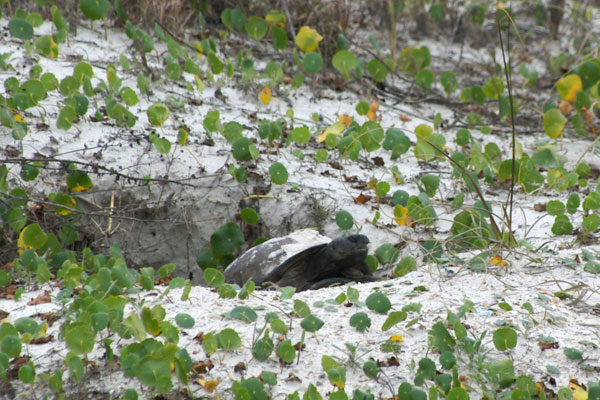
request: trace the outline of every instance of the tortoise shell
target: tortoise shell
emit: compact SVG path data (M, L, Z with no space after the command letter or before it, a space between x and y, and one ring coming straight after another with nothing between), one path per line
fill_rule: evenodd
M258 287L270 284L278 286L294 286L299 291L355 281L360 282L372 281L376 279L365 261L369 239L363 235L352 235L332 240L311 229L296 231L284 237L272 239L252 248L233 261L225 270L226 281L242 285L249 279L253 280Z

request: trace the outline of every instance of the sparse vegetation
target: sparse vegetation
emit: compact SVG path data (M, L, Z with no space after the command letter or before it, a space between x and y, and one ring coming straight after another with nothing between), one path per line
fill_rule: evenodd
M301 169L289 167L297 159L312 173L342 182L347 194L344 208L305 191L315 224L335 223L340 233L367 229L399 232L397 242L379 243L367 260L372 269L388 276L408 276L425 263L482 273L507 268L515 253L523 253L530 264L543 265L543 254L557 249L529 239L530 228L548 215L552 220L544 234L567 239L562 247L581 247L582 273L600 274L599 252L584 246L598 243L600 196L597 144L600 71L596 35L585 34L597 14L586 2L473 2L370 0L363 4L338 1L250 1L242 7L228 1L36 1L32 3L0 0L0 74L3 84L0 100L2 155L0 162L0 298L16 302L30 290L57 288L31 301L58 304L58 312L4 320L0 326L0 393L73 399L75 385L86 385L95 369L117 370L140 384L114 395L120 398L194 398L215 392L215 398L269 399L282 378L270 370L236 380L226 387L201 375L232 352L243 352L252 363L293 368L327 323L313 308L353 309L344 328L361 333L381 330L378 343L366 345L343 343L346 359L323 353L320 364L331 386L325 395L319 382L309 382L302 398L371 399L374 395L347 382L348 371L361 373L396 399L541 398L600 399L600 381L571 381L568 388L551 388L530 376L517 374L512 351L537 321L531 303L496 305L514 318L493 330L473 331L462 324L463 317L479 307L465 297L459 310L446 305L447 317L427 328L429 354L410 361L412 376L395 387L386 371L402 350L402 335L384 333L393 328L408 329L421 320L421 303L395 304L385 283L366 294L350 286L326 303L307 304L288 287L273 294L274 312L237 304L221 318L240 325L254 324L251 338L231 327L205 333L190 313L168 314L162 304L149 305L146 298L160 287L160 301L176 293L185 302L199 276L188 274L167 255L153 267L134 264L130 236L149 216L160 225L169 220L184 188L218 187L227 176L244 198L201 199L211 233L201 240L205 248L189 250L193 268L223 300L256 296L253 281L241 287L226 282L221 270L250 245L265 240L268 209L260 200L273 197L274 190L302 192ZM80 29L102 29L103 39L120 51L119 58L91 62L88 56L62 56ZM338 93L352 92L358 100L336 110L314 108L310 118L298 117L292 98L303 90L320 93L324 87ZM434 111L429 120L401 113L400 122L382 118L395 102L439 104L454 110L454 121ZM460 55L451 59L431 41L417 44L397 41L401 26L417 37L450 37L459 42ZM201 149L215 146L218 141L226 155L209 183L196 184L197 175L207 175ZM262 112L232 114L226 101L230 87L257 100ZM58 340L67 351L58 364L46 365L35 357L34 344ZM513 210L534 198L544 200L534 207L540 219L515 225ZM564 348L564 364L584 362L599 343L583 343L581 349ZM103 125L115 129L81 149L71 150L70 142ZM185 211L176 210L177 240L197 233ZM585 146L577 160L567 160L561 152L565 138L579 138ZM199 362L180 341L195 330L207 359ZM559 36L568 32L550 53L536 52L530 47L546 45L543 35ZM582 301L571 293L583 287L581 283L553 292L554 299ZM215 93L206 112L186 120L203 102L201 94L209 88ZM126 189L151 193L149 202L139 205ZM464 61L464 47L488 47L475 53L480 60ZM185 155L188 171L181 177L170 170ZM408 177L399 164L411 161L420 170ZM369 218L358 218L349 207L363 204ZM374 350L391 355L387 361L366 358ZM138 164L120 165L122 154L135 155ZM353 167L370 171L368 181L351 173ZM104 158L111 148L129 147L133 150ZM220 204L229 211L214 218L209 209ZM34 137L51 134L52 140L41 148ZM415 284L409 297L434 289ZM419 254L401 254L408 242L420 250ZM104 194L100 201L84 196L95 188ZM553 346L555 339L541 336L538 346ZM54 323L61 325L56 338L46 334ZM547 365L548 374L559 373L561 366ZM567 267L577 265L571 257L560 258ZM122 247L112 241L120 228ZM598 364L581 364L598 372ZM287 399L301 399L298 390Z

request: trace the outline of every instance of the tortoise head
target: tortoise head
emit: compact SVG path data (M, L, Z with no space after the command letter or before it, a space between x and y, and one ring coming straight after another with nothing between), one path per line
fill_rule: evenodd
M340 237L333 240L327 247L327 253L338 260L348 259L349 257L364 260L368 252L369 239L364 235L352 235L345 237Z

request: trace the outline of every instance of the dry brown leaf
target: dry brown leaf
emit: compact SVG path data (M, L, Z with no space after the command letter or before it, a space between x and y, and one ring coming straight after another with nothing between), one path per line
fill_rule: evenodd
M367 114L367 118L371 121L376 121L377 119L377 112L379 107L379 103L377 100L369 105L369 110Z
M561 101L561 102L558 107L560 110L564 115L568 115L573 111L573 107L570 103L565 100Z
M218 379L210 380L205 380L201 378L198 378L197 382L204 388L206 392L211 393L214 391L220 382Z
M27 304L30 305L34 305L50 303L51 301L50 292L46 291L41 295L35 298L30 300Z

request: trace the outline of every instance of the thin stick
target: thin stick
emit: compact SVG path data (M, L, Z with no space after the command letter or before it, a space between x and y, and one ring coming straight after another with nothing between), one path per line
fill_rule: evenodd
M516 167L516 137L512 90L512 85L510 69L511 64L510 47L510 27L507 32L507 47L509 51L508 58L508 65L507 63L500 24L499 13L496 13L496 18L498 34L500 43L503 61L505 76L509 97L509 103L511 122L512 150L511 181L509 195L507 199L508 207L507 223L509 232L512 232L512 216L513 212L514 190Z

